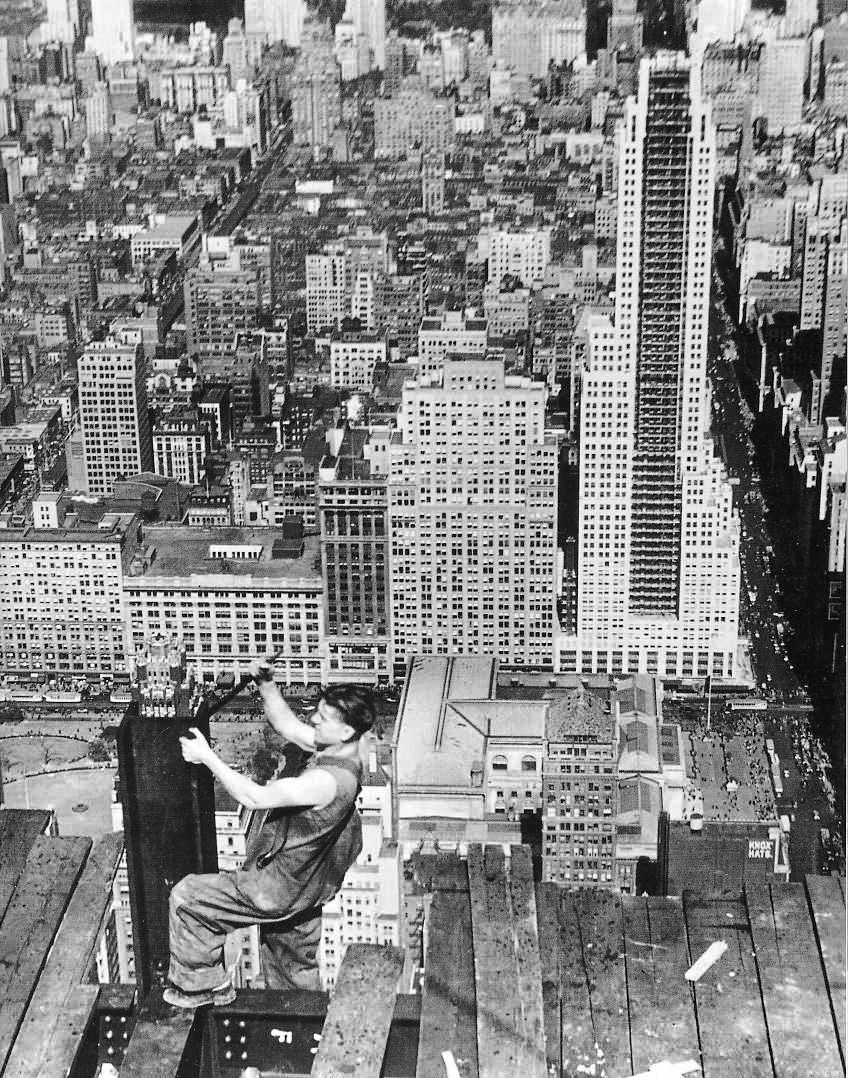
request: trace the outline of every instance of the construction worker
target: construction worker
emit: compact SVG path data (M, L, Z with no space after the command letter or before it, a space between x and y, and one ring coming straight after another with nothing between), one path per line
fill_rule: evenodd
M362 848L361 821L356 806L367 754L360 741L375 725L375 707L370 691L358 685L342 685L326 688L311 718L302 722L285 703L266 663L251 666L260 689L267 721L286 741L313 754L305 769L297 777L275 779L262 786L225 765L196 728L193 737L180 738L183 756L189 763L205 765L239 803L266 813L241 870L187 876L173 888L170 898L170 983L163 996L173 1006L191 1008L213 1003L221 1006L233 1000L236 993L223 961L226 933L255 923L261 928L263 969L268 988L320 990L316 955L321 933L321 906L334 896Z

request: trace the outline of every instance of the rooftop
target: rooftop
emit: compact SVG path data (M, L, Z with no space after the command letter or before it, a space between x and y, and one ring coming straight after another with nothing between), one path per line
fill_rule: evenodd
M318 536L305 537L304 553L298 558L281 557L273 548L280 538L280 530L269 528L211 527L202 529L191 527L162 525L145 528L144 543L149 556L145 564L138 560L130 569L130 577L160 578L165 577L181 578L229 575L259 579L301 580L306 578L320 586L320 572L314 567L320 551Z

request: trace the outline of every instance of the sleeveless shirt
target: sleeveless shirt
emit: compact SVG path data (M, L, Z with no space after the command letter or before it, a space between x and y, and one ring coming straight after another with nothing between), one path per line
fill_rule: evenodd
M288 807L269 810L249 846L244 868L237 873L238 885L249 894L258 907L264 910L282 910L289 916L328 901L339 889L346 873L362 850L361 818L356 808L356 800L361 789L362 765L359 759L335 757L328 753L313 756L306 767L319 767L330 772L336 782L336 795L330 803L322 808Z

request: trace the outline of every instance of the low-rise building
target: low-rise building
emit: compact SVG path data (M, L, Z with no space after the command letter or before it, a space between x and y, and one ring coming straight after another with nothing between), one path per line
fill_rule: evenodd
M277 678L287 684L326 683L323 598L317 537L304 539L295 549L270 528L205 528L202 533L190 527L155 526L145 529L143 546L137 553L124 582L129 639L135 644L158 632L179 635L185 643L187 657L200 675L211 679L224 672L243 673L256 655L275 653Z

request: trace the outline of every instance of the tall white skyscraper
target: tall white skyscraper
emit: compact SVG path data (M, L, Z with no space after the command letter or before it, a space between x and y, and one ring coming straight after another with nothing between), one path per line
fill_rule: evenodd
M383 70L385 66L386 16L386 0L347 0L345 11L345 18L351 20L358 34L363 35L367 40L371 56L371 67Z
M107 494L112 491L116 478L130 476L152 469L152 445L147 402L144 358L141 346L128 345L111 338L104 341L89 343L78 362L79 394L79 407L89 494Z
M390 590L394 652L398 663L415 654L495 654L504 665L551 667L554 641L557 501L557 437L544 429L546 384L505 374L503 358L447 357L440 369L404 384L398 437L391 439L389 473Z
M706 369L711 262L715 140L708 104L701 99L700 71L680 54L666 53L641 62L638 99L627 100L620 156L615 324L603 315L590 320L581 404L577 638L567 639L561 653L563 665L585 672L638 671L680 676L733 675L737 645L739 593L738 520L732 507L732 491L709 434L709 388Z
M696 8L697 32L694 38L703 46L716 41L733 41L737 33L741 30L750 9L750 0L700 0Z
M135 48L134 17L134 0L92 0L92 42L93 50L105 64L110 65L121 61L133 59Z
M307 11L305 0L245 0L244 11L245 31L247 35L261 38L264 42L271 43L282 41L291 47L300 47L303 26Z
M44 20L40 25L40 34L42 42L61 42L67 44L73 44L79 31L79 19L78 0L46 0L44 11Z

